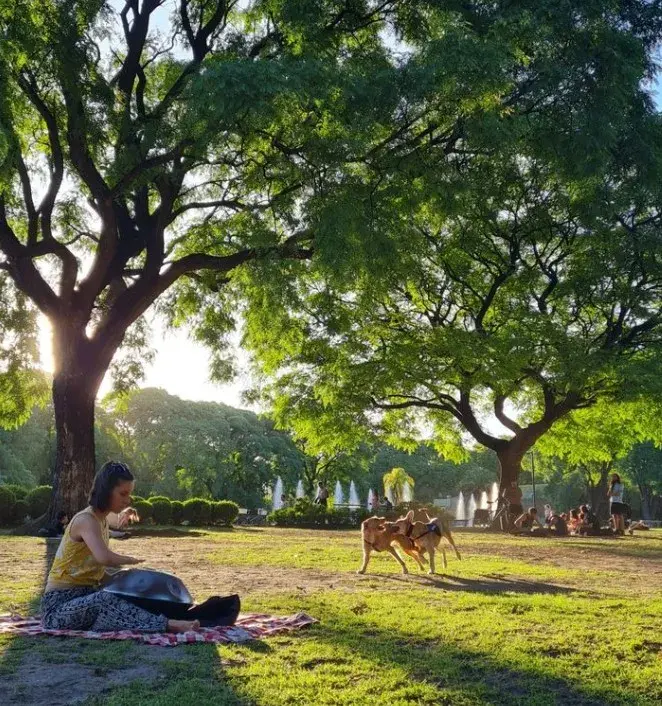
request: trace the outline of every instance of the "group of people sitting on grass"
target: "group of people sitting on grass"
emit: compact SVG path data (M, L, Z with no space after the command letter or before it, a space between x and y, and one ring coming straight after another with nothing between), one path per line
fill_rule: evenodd
M588 505L583 505L563 513L556 513L550 505L545 505L545 515L543 523L539 519L537 509L533 506L514 520L515 534L531 534L543 536L549 535L564 536L572 535L577 536L596 536L604 533L597 517Z
M627 527L631 535L637 529L649 529L646 525L640 522L634 524L630 522L631 514L629 505L623 502L623 484L618 473L613 473L608 491L608 496L610 504L610 518L609 525L603 527L589 505L585 504L563 513L557 513L549 504L545 505L545 512L544 523L538 519L538 513L536 507L530 507L526 512L522 512L514 521L514 533L519 534L531 534L541 536L553 535L560 536L583 536L624 535Z

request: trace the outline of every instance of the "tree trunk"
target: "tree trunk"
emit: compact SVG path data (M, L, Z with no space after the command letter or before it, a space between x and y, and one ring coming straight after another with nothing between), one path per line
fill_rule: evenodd
M654 519L654 499L649 487L640 485L639 487L641 499L641 520L650 520Z
M497 451L497 456L499 463L500 470L499 493L501 496L505 490L511 492L513 482L518 482L523 458L529 447L515 439L514 439L506 445L503 450Z
M70 517L86 506L95 472L95 400L104 375L121 340L119 336L112 344L108 342L104 349L99 346L93 347L85 332L85 327L72 315L69 321L53 322L53 339L55 363L55 371L52 389L55 419L56 443L56 460L51 501L46 520L52 522L59 511L65 511Z
M496 451L500 470L499 489L499 496L502 497L505 490L505 495L511 502L515 502L519 487L513 488L513 482L518 483L522 461L526 452L532 444L528 445L520 439L515 438L508 442L505 442L501 448ZM493 522L492 528L497 530L510 529L509 525L503 521L500 517L496 517Z
M607 496L609 473L613 465L612 463L602 463L600 471L600 477L597 484L592 485L588 488L589 494L589 500L592 510L601 522L605 522L609 516L609 505Z
M53 521L58 512L64 510L70 517L85 506L95 472L94 407L98 387L92 376L74 375L63 372L55 376L53 383L53 396L57 441L56 464L53 487L53 494L48 514L48 521Z

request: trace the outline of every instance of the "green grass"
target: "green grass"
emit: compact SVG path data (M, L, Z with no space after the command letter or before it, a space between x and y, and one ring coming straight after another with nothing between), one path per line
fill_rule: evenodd
M139 536L122 545L122 551L147 558L148 564L177 572L200 599L216 585L232 590L231 582L243 581L241 591L245 610L281 614L306 611L321 621L312 628L250 644L227 646L197 645L167 649L120 643L40 638L0 639L0 676L16 674L30 658L53 669L74 663L115 678L110 687L88 697L85 703L130 706L233 704L284 705L288 704L353 705L451 704L455 706L498 704L581 706L604 704L652 705L662 702L662 532L626 539L531 539L465 532L455 535L464 559L459 563L449 551L449 570L434 578L420 573L407 558L412 575L403 577L392 558L375 555L365 577L354 573L360 562L359 533L268 529L239 529L232 532L210 531L194 537ZM34 610L43 579L44 541L0 536L0 553L15 570L13 579L0 558L0 610ZM144 662L156 665L155 678L120 681L117 676ZM20 694L20 704L30 706L29 684Z

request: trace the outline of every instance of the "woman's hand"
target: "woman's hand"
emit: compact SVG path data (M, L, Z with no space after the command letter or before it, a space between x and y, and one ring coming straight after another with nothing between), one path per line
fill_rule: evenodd
M139 521L139 516L135 509L131 507L124 510L117 515L117 519L115 523L115 528L119 530L123 529L131 522L135 522Z
M72 538L75 540L81 539L88 547L96 562L104 566L112 567L116 567L143 563L145 560L118 554L110 550L102 536L99 522L89 515L85 515L75 519L75 526L72 530Z

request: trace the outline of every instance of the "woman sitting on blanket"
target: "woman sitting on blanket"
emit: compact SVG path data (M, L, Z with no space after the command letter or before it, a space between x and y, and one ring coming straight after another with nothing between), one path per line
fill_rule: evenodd
M110 462L105 464L95 477L89 500L90 505L72 518L65 531L50 571L41 604L42 624L46 629L62 629L104 631L130 630L144 632L182 632L199 629L199 621L171 620L162 615L153 614L115 595L99 590L107 575L105 568L139 564L144 560L118 554L109 549L108 514L117 512L119 528L125 525L132 510L130 506L135 477L123 463Z

